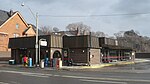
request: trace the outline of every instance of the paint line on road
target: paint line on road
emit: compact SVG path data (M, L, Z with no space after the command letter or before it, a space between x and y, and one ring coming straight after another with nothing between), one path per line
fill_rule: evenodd
M61 77L61 75L52 75L56 77Z
M5 82L4 82L0 82L0 84L10 84Z
M25 72L13 71L1 70L0 71L1 72L12 73L24 75L29 76L39 77L43 77L48 78L50 76L52 76L52 74L47 74L37 73Z
M64 75L60 76L62 77L71 78L81 79L94 80L101 80L114 81L120 81L133 82L145 82L150 83L150 80L146 80L138 79L128 79L114 78L106 78L94 77L90 77L78 76Z
M128 84L126 82L122 82L112 81L106 81L94 80L84 80L80 79L81 81L88 82L92 82L101 83L114 84Z
M13 73L15 73L25 75L31 76L42 77L46 77L47 78L51 76L58 77L72 78L80 79L91 80L99 80L112 81L119 81L132 82L145 82L150 83L150 80L135 79L126 79L118 78L114 78L108 77L110 78L95 77L91 77L79 76L65 75L51 74L36 73L28 72L24 72L14 71L4 70L0 70L0 72Z
M77 76L66 75L62 75L61 77L72 78L76 78L81 79L79 78L85 79L92 78L90 77Z
M22 75L31 76L38 77L49 78L49 76L41 75L29 74L24 74Z

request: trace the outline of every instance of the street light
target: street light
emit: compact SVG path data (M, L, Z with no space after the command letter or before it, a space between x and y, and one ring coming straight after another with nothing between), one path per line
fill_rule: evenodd
M26 6L29 10L33 16L36 21L36 41L35 45L36 53L36 67L38 64L38 14L37 12L35 16L34 14L31 9L31 8L26 5ZM21 6L25 6L24 2L23 4L22 2Z

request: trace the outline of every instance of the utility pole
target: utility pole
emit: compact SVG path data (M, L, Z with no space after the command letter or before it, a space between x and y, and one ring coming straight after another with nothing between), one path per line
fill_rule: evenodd
M36 53L36 67L38 64L38 13L36 13L36 41L35 45ZM40 59L40 58L39 57L39 59Z
M29 10L33 16L36 21L36 40L35 44L36 54L36 66L38 66L38 13L35 14L37 15L34 14L30 7L26 5L26 6ZM24 2L23 4L22 2L21 6L25 6Z

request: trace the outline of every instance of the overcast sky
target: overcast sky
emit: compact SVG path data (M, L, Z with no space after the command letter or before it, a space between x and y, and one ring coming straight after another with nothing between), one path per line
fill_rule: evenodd
M90 26L92 31L100 31L105 33L111 36L115 33L119 32L120 31L125 31L133 29L140 32L141 35L150 37L150 0L3 0L0 4L0 6L1 10L5 10L8 11L11 9L15 11L19 11L27 22L30 23L35 24L35 20L28 8L29 7L34 13L38 12L39 16L39 26L50 26L57 27L62 30L64 30L67 25L71 23L82 22L87 25ZM115 15L118 14L133 14L136 13L149 13L149 14L129 15ZM54 16L86 16L84 17L52 17ZM21 7L21 2L24 2L25 6ZM100 15L95 17L91 17L91 15ZM107 16L102 16L104 15L109 15Z

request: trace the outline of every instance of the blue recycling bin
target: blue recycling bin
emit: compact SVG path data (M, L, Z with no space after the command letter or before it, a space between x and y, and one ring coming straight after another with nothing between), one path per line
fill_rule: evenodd
M29 61L28 66L31 67L32 67L32 58L29 58Z
M47 68L48 64L48 58L45 58L45 65Z

